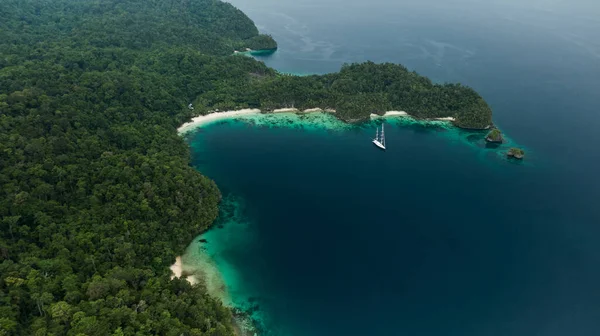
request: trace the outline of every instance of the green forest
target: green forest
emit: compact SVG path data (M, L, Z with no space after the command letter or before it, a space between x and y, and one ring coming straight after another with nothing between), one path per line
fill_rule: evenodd
M169 267L195 236L208 228L217 216L220 193L216 185L190 167L188 147L175 129L193 116L186 105L194 103L201 114L215 109L299 107L332 107L343 120L356 120L391 109L403 109L420 118L454 116L459 126L480 128L491 124L491 110L475 90L455 84L437 85L399 65L364 63L344 66L339 73L320 76L297 77L282 75L249 57L232 56L234 49L276 49L276 42L269 36L260 34L252 21L232 5L214 0L4 0L0 1L0 213L0 335L234 335L231 311L207 295L202 286L191 286L185 280L171 279Z
M260 108L266 111L284 107L293 107L301 109L318 107L335 109L339 118L346 121L356 121L367 120L371 113L382 114L387 111L396 110L406 111L414 117L423 118L454 117L456 126L479 129L488 128L492 123L492 111L480 95L470 88L459 84L434 84L427 78L410 71L401 65L388 63L384 64L376 64L371 61L359 64L348 64L343 66L339 72L325 75L295 76L277 74L264 76L256 74L236 82L237 90L225 96L219 91L199 95L195 100L198 105L208 107L217 107L222 110L244 107Z

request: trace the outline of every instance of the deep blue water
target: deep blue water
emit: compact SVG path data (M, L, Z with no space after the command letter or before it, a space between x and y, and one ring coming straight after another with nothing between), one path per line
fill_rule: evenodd
M213 230L209 244L233 242L219 248L218 261L234 266L244 294L254 298L272 335L600 335L600 195L598 142L600 122L600 5L590 1L537 1L524 5L516 1L349 1L233 0L236 5L279 42L280 50L263 61L281 71L297 73L321 73L335 71L345 62L370 60L401 63L437 81L458 81L476 88L493 107L495 122L508 136L528 150L527 165L508 162L488 150L457 141L454 132L417 126L387 126L388 152L377 151L370 142L374 125L334 131L260 126L232 123L209 126L189 136L195 166L217 182L225 194L233 198L246 225L240 233L241 239L219 238L219 232L233 233L227 228Z

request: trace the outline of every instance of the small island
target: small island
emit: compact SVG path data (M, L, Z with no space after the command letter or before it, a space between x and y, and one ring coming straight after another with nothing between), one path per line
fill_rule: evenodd
M512 149L511 147L507 153L507 156L511 158L519 159L520 160L524 158L525 154L525 153L522 149L513 147Z
M503 136L501 132L497 129L496 128L489 132L490 133L486 136L485 140L490 143L500 143L500 144L504 142Z

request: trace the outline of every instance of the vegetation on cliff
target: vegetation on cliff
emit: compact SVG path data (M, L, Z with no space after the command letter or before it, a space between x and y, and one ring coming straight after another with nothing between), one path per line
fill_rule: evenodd
M512 149L511 147L507 153L507 156L512 157L518 159L523 159L525 155L525 153L522 149L513 147Z
M277 45L276 41L271 37L273 36L261 34L246 40L241 44L239 49L245 50L247 48L254 50L272 50L277 49Z
M488 142L497 143L501 143L504 141L503 138L502 133L497 129L492 129L494 130L490 131L486 137L486 141Z
M196 99L197 105L204 106L204 112L213 107L223 110L247 107L269 110L288 107L293 107L301 109L318 107L335 109L339 118L346 120L366 120L371 113L381 114L391 110L403 110L418 118L430 118L453 117L457 126L482 129L491 126L492 112L486 102L473 89L457 84L434 84L427 78L409 71L403 66L389 63L381 64L367 63L344 65L340 72L323 75L301 76L280 75L266 69L260 69L264 76L241 76L236 83L231 83L238 89L232 93L232 87L218 87L215 91L200 94Z
M0 335L231 335L231 312L206 294L202 286L193 287L183 280L170 280L169 266L197 233L208 228L216 216L219 194L216 185L189 166L189 150L175 129L192 116L187 104L194 102L197 111L250 107L333 107L343 119L355 119L391 109L403 109L418 117L457 117L457 125L486 126L491 123L491 112L481 97L469 88L453 84L437 85L399 65L370 63L343 66L341 73L320 76L294 77L281 75L249 57L228 57L236 47L272 48L272 39L260 35L251 20L231 5L214 0L165 1L161 0L3 0L0 4L0 187Z

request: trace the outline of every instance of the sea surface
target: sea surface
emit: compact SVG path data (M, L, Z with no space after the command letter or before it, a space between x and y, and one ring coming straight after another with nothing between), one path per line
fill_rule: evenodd
M229 303L250 313L260 327L259 335L390 335L557 336L600 335L600 89L600 5L597 1L435 0L403 1L309 0L231 0L279 43L279 51L260 60L280 71L297 74L336 72L343 63L367 61L400 63L438 82L460 82L476 89L491 104L496 125L508 136L510 143L495 149L484 144L485 133L460 131L443 122L421 123L405 119L377 120L357 126L349 126L326 114L259 116L210 124L187 135L195 168L217 181L224 195L221 214L215 228L193 241L188 250L188 262L199 256L208 256L225 283ZM382 121L386 128L387 152L376 149L370 141ZM504 153L511 144L527 150L523 163L506 159Z

